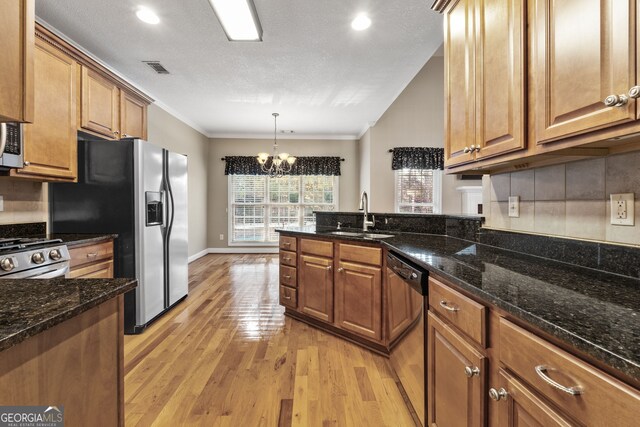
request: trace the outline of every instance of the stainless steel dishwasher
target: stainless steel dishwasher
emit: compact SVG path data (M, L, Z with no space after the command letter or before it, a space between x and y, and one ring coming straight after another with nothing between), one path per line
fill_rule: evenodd
M426 418L426 343L425 318L427 303L427 292L428 271L397 254L390 252L387 255L387 287L388 321L391 344L390 363L399 378L403 388L412 405L417 417L424 427Z

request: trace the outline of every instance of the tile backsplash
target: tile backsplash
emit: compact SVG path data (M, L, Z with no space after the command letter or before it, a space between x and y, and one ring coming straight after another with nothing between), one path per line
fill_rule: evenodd
M3 177L0 180L0 194L3 198L4 209L0 214L0 224L32 223L35 222L47 222L48 218L48 205L47 184L36 182L20 180Z
M486 220L485 226L489 228L536 233L624 244L640 245L640 152L634 152L516 172L483 177L483 201ZM635 226L615 226L610 224L610 205L609 198L612 193L635 193ZM508 216L508 196L520 196L520 216L516 218Z

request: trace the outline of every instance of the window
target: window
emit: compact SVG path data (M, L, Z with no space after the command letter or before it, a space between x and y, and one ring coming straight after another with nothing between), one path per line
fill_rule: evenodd
M256 175L229 175L229 228L230 244L270 244L278 241L278 234L274 230L288 226L306 226L315 224L314 211L336 211L338 202L338 177L330 176L285 176L278 178Z
M441 178L442 172L438 170L422 169L403 169L395 171L395 200L396 212L403 213L441 213Z

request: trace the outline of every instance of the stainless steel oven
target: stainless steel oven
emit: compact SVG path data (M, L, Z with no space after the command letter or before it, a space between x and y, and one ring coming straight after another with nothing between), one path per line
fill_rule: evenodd
M15 168L20 168L24 167L23 138L23 125L19 123L0 123L0 169Z
M60 240L49 240L45 238L5 238L0 240L0 279L46 279L62 277L66 277L70 268L70 256L67 246Z
M426 322L425 315L427 311L427 291L428 271L397 254L389 252L386 259L387 263L388 309L391 341L390 363L399 378L403 388L421 424L425 427L426 415ZM395 330L400 331L397 337L393 336Z

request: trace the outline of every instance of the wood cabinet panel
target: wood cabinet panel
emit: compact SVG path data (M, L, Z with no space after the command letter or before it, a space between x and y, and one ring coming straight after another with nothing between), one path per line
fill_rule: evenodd
M120 90L120 134L122 138L138 138L147 140L147 104L143 101L123 90Z
M382 266L382 248L371 247L359 245L339 243L339 259L345 261L349 261L357 263L374 265L375 266Z
M295 267L297 266L297 254L294 252L280 250L279 256L280 264L288 266Z
M75 180L77 176L77 136L76 127L77 63L72 58L41 39L37 39L34 54L34 124L24 125L24 158L26 166L22 169L12 169L10 175L37 178L43 180Z
M632 425L637 416L637 411L640 406L640 393L612 378L602 372L540 338L504 319L500 319L500 360L506 367L564 410L568 414L585 424L594 425ZM542 377L545 376L566 387L579 387L584 393L572 395L552 385Z
M521 0L476 0L475 23L475 73L475 108L476 128L475 143L477 152L476 160L525 148L526 142L526 112L525 47L526 31L525 8Z
M120 135L119 126L119 120L120 106L119 101L120 91L116 84L98 72L86 66L82 66L81 87L81 110L80 114L81 118L80 127L85 130L97 133L107 138L114 139L119 139Z
M429 304L432 310L466 334L475 342L486 348L486 323L487 311L486 307L461 294L432 277L429 280Z
M456 165L473 161L475 157L475 152L465 152L465 149L474 144L475 132L475 85L474 28L474 0L454 0L444 13L445 72L445 166Z
M635 0L568 0L557 2L546 0L534 0L529 5L530 47L530 88L533 140L539 144L635 120L636 116L636 102L632 101L621 107L606 107L602 101L609 95L627 94L634 84L636 75L635 62L636 48L634 36L636 23L633 15Z
M333 271L333 260L324 258L301 255L299 268L300 280L298 289L299 291L299 306L301 311L310 316L329 323L333 322L333 310L334 306L333 295L334 286Z
M282 249L290 251L297 251L297 241L296 237L288 236L280 236L279 241L279 247Z
M0 46L2 46L2 59L0 63L0 122L32 122L34 111L33 86L34 82L33 67L34 43L34 0L13 0L0 2Z
M333 257L333 242L327 241L316 240L308 239L300 239L301 253L312 255L315 255L323 257Z
M382 340L382 279L381 268L345 262L339 262L335 282L335 322L338 327L377 341Z
M429 311L428 316L428 332L427 336L428 360L427 364L428 404L427 417L429 426L481 426L485 424L486 391L485 387L486 367L487 363L486 358L469 344L458 334L435 315ZM468 377L465 372L465 368L478 369L478 373Z

